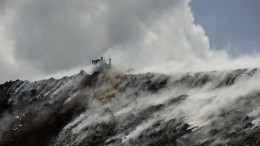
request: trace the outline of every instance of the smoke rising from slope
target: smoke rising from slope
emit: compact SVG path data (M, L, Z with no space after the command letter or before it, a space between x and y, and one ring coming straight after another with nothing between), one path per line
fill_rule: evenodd
M100 104L99 97L100 93L104 94L107 84L111 85L111 80L113 83L114 77L109 77L108 81L105 76L115 76L117 74L112 74L100 75L97 80L103 87L98 84L96 86L91 86L85 90L85 95L81 93L70 98L64 103L68 105L73 103L78 100L81 101L82 95L88 103L82 105L87 105L88 109L66 126L61 132L56 141L56 145L66 144L75 145L90 143L93 135L102 135L105 145L112 143L112 145L134 145L138 141L142 144L146 142L153 142L152 132L158 140L160 135L166 134L167 125L173 121L180 125L180 127L185 129L185 125L179 123L186 123L189 128L185 130L193 130L193 134L187 136L189 140L200 143L210 140L210 136L209 131L213 129L225 129L222 134L217 134L212 141L217 141L225 138L221 136L226 132L231 133L239 127L235 123L243 123L242 120L252 117L251 126L255 127L259 126L259 111L258 106L259 100L259 83L260 75L258 69L248 70L237 70L228 72L224 71L218 72L191 73L185 74L176 74L171 76L156 74L125 75L120 83L122 88L107 102ZM176 133L176 131L168 133ZM235 127L230 128L231 125ZM108 131L112 133L105 133Z
M235 60L231 60L225 51L214 51L209 49L209 41L202 27L194 23L194 19L189 4L189 0L161 0L160 2L156 0L123 0L125 1L115 0L108 1L102 0L89 0L85 1L81 0L72 1L68 0L63 1L53 0L23 0L21 1L1 1L0 20L0 37L1 44L0 48L1 56L0 64L3 69L0 81L18 78L26 79L68 69L81 64L87 64L91 59L105 55L107 57L113 58L113 64L120 66L137 68L141 72L153 71L170 72L221 69L233 67L238 69L243 61L242 67L246 67L255 66L257 61L249 56L245 61ZM223 67L223 64L228 65Z
M33 82L23 81L18 81L9 85L5 85L3 89L9 92L8 86L13 87L9 93L10 97L7 101L10 107L1 107L1 111L6 110L15 111L4 114L0 120L0 125L4 125L0 134L1 144L4 145L9 142L21 145L20 140L25 144L32 142L37 142L46 144L51 141L45 139L55 138L53 142L57 145L78 145L83 144L88 145L100 143L104 145L131 145L149 143L167 142L172 144L176 140L182 142L187 142L199 144L206 141L215 142L219 140L229 144L233 140L243 141L236 137L240 135L251 141L245 141L246 143L258 143L252 137L256 136L256 140L260 135L253 135L254 131L259 133L259 85L260 74L258 69L246 69L244 70L194 73L177 74L173 75L155 74L151 73L135 75L127 75L112 71L105 74L99 73L88 75L83 72L76 75L58 80L52 79ZM24 138L29 138L25 142ZM0 91L2 96L3 90Z

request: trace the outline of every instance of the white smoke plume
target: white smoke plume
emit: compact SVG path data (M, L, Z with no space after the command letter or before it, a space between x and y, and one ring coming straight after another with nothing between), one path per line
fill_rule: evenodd
M210 42L205 34L204 30L199 24L195 24L193 15L189 4L190 0L163 0L159 1L153 0L112 0L108 1L102 0L77 0L73 1L67 0L63 1L53 0L23 0L19 1L11 0L4 0L0 2L0 61L1 73L0 82L15 78L26 79L38 78L62 70L67 70L76 66L83 66L89 63L90 60L102 56L112 58L112 63L120 67L131 68L135 68L139 72L161 72L165 73L195 71L227 69L257 67L258 57L247 56L242 58L233 59L223 50L214 51L210 49Z

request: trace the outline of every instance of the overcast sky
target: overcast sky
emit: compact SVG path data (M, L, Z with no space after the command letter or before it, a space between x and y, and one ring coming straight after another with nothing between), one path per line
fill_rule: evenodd
M252 54L260 51L260 28L259 30L260 22L260 0L192 0L191 4L192 10L194 13L195 21L203 26L206 32L206 34L210 40L211 48L225 48L229 47L229 53L233 55L240 55L246 53Z
M18 79L29 79L67 69L80 65L88 64L90 60L101 56L112 57L114 65L123 65L136 68L144 68L148 66L156 66L156 71L159 64L171 63L167 68L172 68L172 64L175 70L188 71L192 69L215 69L211 67L216 65L217 60L224 60L229 61L230 57L247 53L252 53L259 52L259 21L258 10L259 2L256 0L244 1L246 0L193 0L190 4L189 0L101 0L13 0L0 0L0 67L1 71L0 82ZM209 66L209 62L213 63Z

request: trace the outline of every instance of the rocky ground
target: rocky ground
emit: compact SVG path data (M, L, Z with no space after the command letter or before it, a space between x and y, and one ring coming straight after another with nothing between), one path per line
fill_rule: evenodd
M242 69L231 71L218 71L167 75L150 73L142 74L125 74L112 70L102 73L93 73L91 76L82 71L74 76L57 79L50 79L32 82L30 81L10 81L0 85L0 145L6 146L11 145L44 145L157 145L256 145L260 145L260 83L260 73L258 69Z

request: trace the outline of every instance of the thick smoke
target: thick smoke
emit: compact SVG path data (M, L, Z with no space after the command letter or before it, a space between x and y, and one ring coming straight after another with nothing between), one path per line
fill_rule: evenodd
M108 1L102 0L77 0L73 1L67 0L63 1L53 0L32 0L10 1L3 0L0 4L0 36L1 76L0 81L19 78L27 79L48 74L62 70L66 70L75 66L88 64L91 59L105 55L107 57L113 58L113 64L119 66L135 68L140 72L154 71L167 72L177 72L233 68L255 66L257 61L251 57L241 60L230 59L228 55L223 51L212 51L209 47L209 41L203 29L200 25L194 23L194 18L189 4L189 0L161 0L160 2L155 0L126 0L122 1L118 0L112 0ZM245 63L241 67L241 62Z

